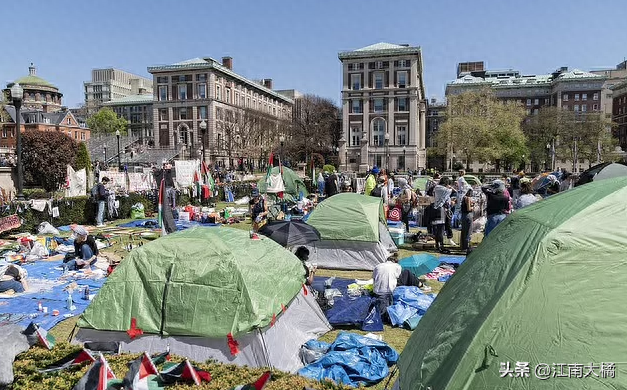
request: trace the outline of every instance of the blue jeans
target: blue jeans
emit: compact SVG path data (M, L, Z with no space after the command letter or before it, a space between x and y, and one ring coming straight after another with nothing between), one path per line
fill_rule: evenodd
M318 191L320 196L324 195L325 182L321 181L317 183L318 185Z
M93 252L91 248L87 244L83 244L81 248L82 256L81 260L86 260L90 259L93 255ZM78 267L77 262L76 260L71 260L64 264L64 268L67 270L76 270L82 267ZM96 263L97 259L94 258L90 263L90 265L92 265Z
M9 290L13 290L16 293L20 293L25 291L23 285L18 281L14 279L6 281L0 281L0 293L5 292Z
M487 237L490 232L501 222L506 218L506 214L493 214L487 216L487 221L486 223L484 236Z
M383 321L385 322L389 322L389 317L387 313L387 308L393 304L393 297L392 292L388 294L375 294L375 304Z
M96 221L97 225L103 225L105 206L105 201L98 201L98 207Z

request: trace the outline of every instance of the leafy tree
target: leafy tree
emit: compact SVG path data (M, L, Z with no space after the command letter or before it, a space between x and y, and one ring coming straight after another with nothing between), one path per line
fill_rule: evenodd
M446 120L442 125L437 135L437 144L440 153L463 156L465 161L469 162L475 159L481 161L494 161L503 163L507 165L522 161L522 156L526 153L525 136L521 128L521 123L525 116L525 112L521 105L517 103L498 100L489 89L485 89L449 97L446 113Z
M93 134L115 134L119 130L122 135L127 135L128 121L122 117L118 117L116 113L110 108L106 107L101 109L95 114L91 116L87 119L87 124Z
M27 130L22 134L23 150L22 157L23 161L24 177L26 186L34 186L41 187L50 192L57 190L59 186L65 182L67 170L67 165L75 166L78 149L78 144L71 138L62 132L56 131L49 131Z
M79 170L85 168L88 173L91 168L91 162L89 152L85 143L82 142L78 144L78 149L77 153L76 160L74 167L75 170Z

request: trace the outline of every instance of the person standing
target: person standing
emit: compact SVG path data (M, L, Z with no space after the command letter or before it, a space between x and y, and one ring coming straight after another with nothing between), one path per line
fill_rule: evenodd
M371 170L369 174L366 176L364 188L364 194L369 197L372 191L376 186L377 184L377 178L380 172L379 168L375 165Z
M520 189L521 195L517 199L515 203L515 209L521 209L538 201L538 199L533 193L531 181L522 181L520 185Z
M317 178L317 182L318 192L320 196L323 196L325 191L325 180L323 175L320 171Z
M401 209L402 221L404 223L406 232L410 232L409 223L409 219L412 209L416 204L417 199L416 195L412 190L405 178L399 178L398 181L399 187L401 191L397 199L397 206Z
M506 190L505 183L501 180L494 180L492 184L483 186L482 189L487 198L487 202L486 209L487 219L484 236L487 237L496 226L506 218L507 214L511 208L510 197L504 194Z
M434 188L435 200L432 206L433 215L431 220L432 228L432 232L435 236L436 246L439 252L446 254L450 253L450 251L444 248L444 236L450 207L451 201L450 196L452 192L449 179L448 177L442 177L439 182L438 185ZM452 241L452 231L449 239Z
M108 198L108 192L105 186L109 183L109 178L105 176L97 186L96 194L97 210L97 214L96 219L97 227L104 227L104 221L105 203Z
M461 213L461 249L466 251L467 255L470 251L470 244L472 232L473 218L473 210L474 204L472 196L473 192L472 188L467 188L466 192L461 199L461 205L460 209Z
M329 176L325 184L326 194L327 192L327 197L331 197L339 192L339 188L338 177L335 170L329 175Z
M393 194L394 186L395 185L394 180L394 174L390 173L387 184L388 188L388 194L391 195Z

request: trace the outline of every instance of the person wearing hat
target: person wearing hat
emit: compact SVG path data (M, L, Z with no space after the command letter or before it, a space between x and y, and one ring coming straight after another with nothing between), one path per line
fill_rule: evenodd
M497 179L490 184L482 186L482 190L487 199L486 209L487 219L484 236L487 237L489 234L499 223L503 221L511 209L511 198L505 194L506 189L505 184L502 180Z
M23 268L17 265L9 263L5 261L0 261L0 293L5 293L11 290L15 293L20 293L28 291L27 276L27 271Z
M264 200L260 195L258 188L253 188L251 195L253 196L250 202L250 210L254 233L257 233L259 229L266 223L268 212L268 208Z
M75 236L74 243L74 258L65 263L64 268L68 270L77 270L86 266L90 266L96 263L99 251L94 236L89 234L87 230L83 226L77 225L73 225L72 230Z
M377 185L377 177L380 173L380 169L375 165L367 176L365 181L364 192L365 195L370 196L372 191Z
M109 194L105 186L110 182L109 177L103 177L100 183L97 184L95 198L94 200L96 201L98 206L96 219L97 227L101 227L105 226L104 221L105 203L107 200Z

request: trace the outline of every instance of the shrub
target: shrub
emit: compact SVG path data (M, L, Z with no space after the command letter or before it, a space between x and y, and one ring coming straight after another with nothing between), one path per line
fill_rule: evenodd
M84 168L88 174L91 169L91 162L89 152L85 143L81 142L78 146L78 148L75 165L72 167L77 171Z
M72 139L64 133L57 131L49 131L27 130L22 134L23 150L22 157L23 161L24 177L26 186L37 186L42 187L47 191L53 191L59 188L59 185L65 182L68 164L74 166L78 149L78 144Z
M335 169L335 166L333 165L328 164L323 166L323 171L328 173L332 173Z

